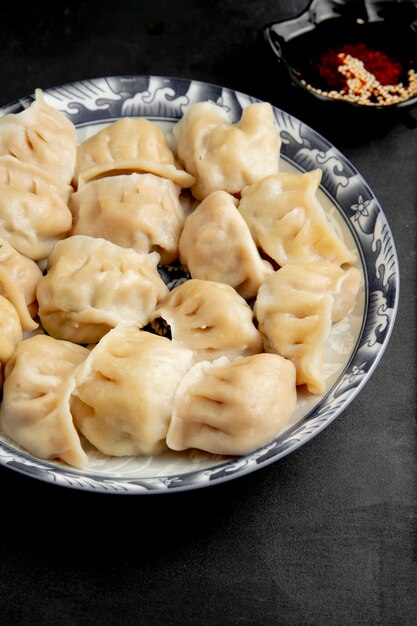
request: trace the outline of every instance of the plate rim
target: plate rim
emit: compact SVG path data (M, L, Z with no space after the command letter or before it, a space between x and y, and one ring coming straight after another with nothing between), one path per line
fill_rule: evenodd
M327 139L307 124L271 103L276 119L281 131L282 147L294 155L306 150L303 141L297 145L305 132L308 141L313 138L313 146L318 145L322 150L313 147L309 154L303 154L303 165L296 161L297 167L306 171L314 153L319 165L336 168L343 166L367 199L359 194L357 211L351 218L344 210L338 198L330 193L328 186L322 182L321 186L330 197L347 223L360 253L367 294L361 328L356 345L340 375L318 404L296 424L266 444L249 454L219 463L207 469L196 469L185 473L136 478L91 473L33 457L0 441L0 465L22 474L45 482L88 492L139 495L187 491L223 483L251 473L283 458L309 442L335 420L361 391L376 369L390 340L398 309L400 280L399 263L394 239L387 219L379 202L366 181L347 157ZM232 118L247 104L265 101L235 89L200 80L150 75L116 75L84 79L42 88L43 93L53 97L62 90L73 88L79 89L105 86L110 89L108 95L111 99L110 83L154 83L155 91L150 95L156 98L158 89L174 90L174 85L180 85L186 97L190 90L211 92L235 107ZM383 286L391 291L391 307L387 306L387 297L374 303L369 301L369 250L360 247L361 232L354 229L352 219L357 221L356 227L372 238L373 254L381 254L382 246L388 242L389 246L378 262L389 256L390 262L388 279L385 275L385 265L375 266L376 275L380 271ZM21 111L34 100L34 94L29 94L0 107L0 116ZM357 358L359 349L366 347L366 332L370 325L375 341L369 348L367 370L352 364ZM344 197L351 180L344 185L340 174L340 183L334 188L335 193L341 190ZM382 232L379 240L375 235L375 223ZM294 159L285 152L283 157L294 164ZM331 409L331 398L336 402L336 408ZM112 91L120 103L121 94ZM378 304L381 311L380 319L375 308ZM98 110L104 110L97 101ZM377 343L376 351L370 351ZM326 170L327 178L332 173ZM368 219L371 212L373 221ZM374 316L370 322L370 313ZM339 174L334 170L336 178Z

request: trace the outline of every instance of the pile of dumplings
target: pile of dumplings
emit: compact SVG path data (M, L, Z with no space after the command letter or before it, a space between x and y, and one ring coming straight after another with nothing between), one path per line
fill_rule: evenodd
M287 426L296 407L298 386L304 385L311 394L324 393L323 350L333 323L346 316L354 304L361 282L353 254L331 225L317 197L322 172L286 173L279 172L280 134L269 103L249 104L236 124L223 109L212 102L190 104L168 138L157 124L143 118L123 118L107 125L79 145L73 122L46 102L40 89L33 103L25 111L0 117L0 385L3 389L0 417L1 430L29 453L43 459L58 459L79 469L88 465L85 440L107 456L159 455L168 449L179 451L194 448L221 455L244 455L271 440ZM161 268L182 267L184 278L167 286Z

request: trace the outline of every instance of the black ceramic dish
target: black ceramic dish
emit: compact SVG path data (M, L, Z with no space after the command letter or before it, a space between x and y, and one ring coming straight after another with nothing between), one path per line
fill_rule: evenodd
M365 105L351 102L345 99L339 100L310 89L308 85L328 91L318 71L319 61L323 53L332 48L363 43L369 48L375 49L398 61L404 69L404 74L401 78L406 81L408 69L417 69L417 3L409 0L379 0L313 0L305 11L296 18L269 24L263 28L263 35L277 59L286 69L293 84L320 100L363 109L391 110L397 108L411 107L417 104L417 96L389 105Z

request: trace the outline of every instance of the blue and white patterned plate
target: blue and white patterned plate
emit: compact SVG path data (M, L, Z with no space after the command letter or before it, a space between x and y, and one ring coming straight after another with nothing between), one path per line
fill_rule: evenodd
M363 387L379 362L391 334L398 302L399 269L395 247L388 223L377 200L364 180L347 159L327 141L313 130L287 113L274 107L275 117L282 137L281 170L306 171L319 167L323 173L320 196L328 217L357 255L357 265L363 272L363 286L355 308L347 318L334 325L325 353L326 394L318 397L300 393L294 417L287 429L273 440L247 456L226 459L193 450L183 453L168 453L160 457L140 458L108 458L86 445L89 461L88 469L78 470L57 462L42 461L31 456L0 433L0 464L29 476L55 484L94 492L142 494L188 490L215 484L241 476L276 461L300 447L331 423L346 407ZM190 80L148 76L121 76L82 81L44 90L46 101L65 113L77 127L80 141L97 131L100 127L124 116L144 116L158 123L169 134L171 126L181 117L187 105L202 101L211 101L225 108L233 120L239 119L243 108L258 100L247 95L214 85ZM32 96L3 107L0 114L15 113L32 104Z

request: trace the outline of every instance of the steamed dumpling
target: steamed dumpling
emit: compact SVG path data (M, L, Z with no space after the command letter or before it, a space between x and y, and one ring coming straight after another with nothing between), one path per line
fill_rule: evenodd
M28 331L38 328L38 323L33 318L37 312L36 288L39 281L42 277L42 273L37 264L32 260L19 253L8 242L0 240L0 294L8 299L14 306L18 313L23 330Z
M76 173L75 180L80 184L105 176L113 175L119 173L148 172L173 181L181 187L189 187L195 182L194 177L176 166L173 153L163 132L155 123L143 118L130 118L126 117L112 123L82 143L78 148Z
M354 268L345 271L336 265L328 263L294 263L285 265L265 281L259 290L254 309L255 315L259 323L259 328L264 337L264 344L267 351L279 354L293 361L296 367L298 385L305 384L311 393L322 393L325 389L325 382L323 376L323 347L330 333L332 322L342 319L354 304L360 284L360 272Z
M37 89L35 93L35 100L30 107L16 114L8 114L0 118L0 155L11 155L24 162L38 166L67 185L71 182L74 172L76 158L77 140L75 127L69 119L61 112L47 104L41 90Z
M233 288L228 285L221 283L196 279L191 279L174 288L162 302L153 315L153 319L162 318L170 325L172 339L176 344L186 347L194 352L194 361L212 360L224 355L230 358L255 354L262 351L262 339L260 334L253 323L253 313L250 307L246 302Z
M162 264L170 263L178 257L178 245L186 215L179 198L180 188L172 181L150 174L135 174L114 176L97 180L84 185L71 198L70 206L75 218L74 234L105 238L123 247L129 247L141 253L156 251L160 254Z
M288 424L296 405L295 367L291 362L277 355L263 353L230 361L226 358L221 358L213 362L202 362L197 364L185 375L177 389L175 396L172 420L167 435L167 445L177 451L193 447L217 454L234 455L247 454L272 439Z
M119 323L143 326L147 324L159 301L169 292L157 271L158 253L143 255L129 249L122 248L104 239L93 238L80 235L71 237L57 244L48 259L48 272L38 283L37 294L39 305L39 316L46 331L56 338L69 340L78 343L94 343Z
M332 314L331 312L332 322L337 322L344 318L354 306L361 283L361 275L359 270L352 267L345 271L336 264L323 262L311 263L289 263L267 281L272 294L276 288L275 295L276 299L283 296L281 290L307 292L313 294L329 294L333 297ZM260 306L258 302L258 311Z
M22 329L18 313L13 305L4 297L0 295L0 390L3 384L3 374L5 365L12 355L17 345L22 341L23 337Z
M79 436L74 426L69 406L69 401L74 385L74 371L85 359L89 353L88 349L64 341L60 341L46 335L35 335L19 344L5 368L5 380L3 394L3 400L0 411L0 424L6 435L36 457L44 459L61 459L67 463L76 467L86 467L87 457L82 448Z
M271 298L268 305L273 306L275 300L282 300L285 294L290 292L306 294L330 294L333 299L331 315L332 322L341 321L350 311L355 303L361 283L361 274L359 270L352 267L346 270L333 263L322 262L312 263L306 262L304 263L290 263L281 268L269 278L262 294L263 303L267 304L267 298ZM261 311L260 297L255 304L256 313Z
M46 258L56 242L66 236L72 227L72 215L66 203L68 196L68 187L58 181L54 185L49 175L43 175L35 165L26 165L9 156L0 158L0 237L8 242L18 251L24 255L36 261ZM0 123L4 118L0 118Z
M24 162L19 160L12 155L0 156L0 182L14 187L27 189L36 188L40 190L46 188L53 191L64 203L68 202L72 189L70 185L65 183L37 165Z
M236 207L237 202L233 196L223 191L216 191L207 196L201 203L187 218L179 243L180 258L183 264L188 267L190 273L193 278L222 282L234 287L243 298L249 299L255 296L261 283L274 271L271 264L261 258L251 235L248 227Z
M174 127L173 132L177 142L178 155L184 164L186 170L195 176L197 181L192 188L193 195L200 200L215 190L223 190L236 195L246 186L278 171L280 149L281 145L279 130L275 122L272 107L267 103L253 103L243 110L241 119L233 125L225 110L216 104L205 102L191 105L186 110L183 117Z
M75 422L85 437L103 453L114 456L159 454L166 449L165 440L171 418L174 394L181 379L191 366L192 352L173 344L169 339L152 334L134 327L125 327L120 325L111 331L94 347L85 363L78 369L72 406Z
M321 179L321 170L317 169L307 173L279 173L268 177L245 188L239 205L239 210L248 225L257 246L281 266L291 262L313 262L328 261L340 265L353 262L355 258L353 254L331 226L317 197L317 193Z

